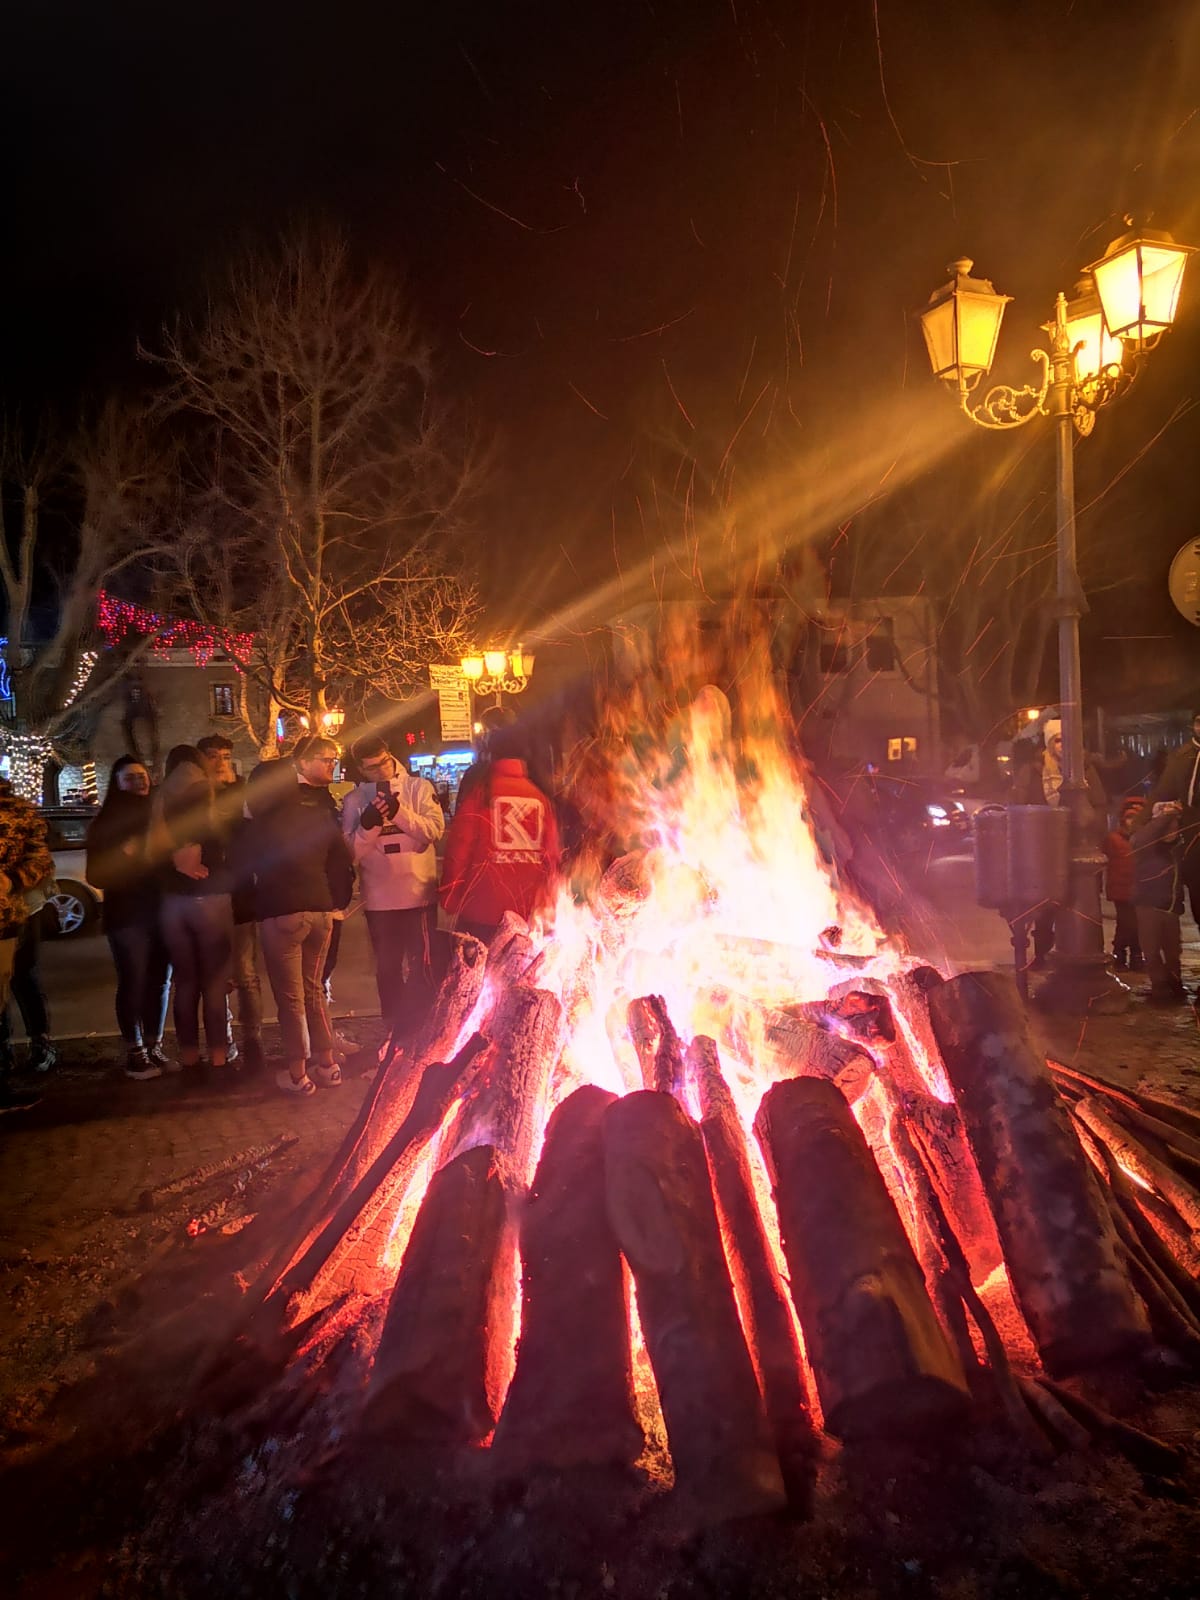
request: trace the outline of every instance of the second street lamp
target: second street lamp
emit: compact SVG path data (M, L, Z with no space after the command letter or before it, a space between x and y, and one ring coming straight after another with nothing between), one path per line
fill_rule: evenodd
M975 401L974 393L992 366L1007 297L997 294L989 280L972 278L973 262L964 258L950 265L951 281L932 296L921 321L934 375L954 388L963 414L979 426L1006 431L1048 415L1056 432L1056 549L1060 695L1063 742L1062 800L1070 819L1069 897L1056 916L1054 970L1038 997L1051 1008L1074 1011L1123 1009L1129 991L1114 978L1105 954L1100 896L1101 856L1086 784L1078 620L1086 608L1077 570L1073 449L1075 432L1090 434L1098 408L1128 388L1137 362L1173 323L1189 248L1177 245L1168 234L1133 230L1112 244L1083 281L1072 303L1058 293L1053 320L1045 325L1051 349L1031 352L1041 369L1041 383L1020 386L996 385Z

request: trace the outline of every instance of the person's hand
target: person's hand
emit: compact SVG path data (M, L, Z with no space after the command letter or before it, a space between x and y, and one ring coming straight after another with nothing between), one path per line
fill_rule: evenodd
M389 795L378 794L370 801L370 807L375 810L381 821L386 821L390 810Z
M201 881L207 878L209 874L201 859L201 846L193 843L173 853L172 862L176 870L182 875L196 881Z

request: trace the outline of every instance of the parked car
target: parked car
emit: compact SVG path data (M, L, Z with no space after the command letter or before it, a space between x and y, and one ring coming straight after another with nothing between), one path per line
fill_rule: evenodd
M86 833L96 814L95 809L86 807L46 808L43 815L48 827L49 842L54 862L57 890L48 902L54 909L58 926L47 929L61 937L71 937L85 934L97 927L103 895L86 881Z

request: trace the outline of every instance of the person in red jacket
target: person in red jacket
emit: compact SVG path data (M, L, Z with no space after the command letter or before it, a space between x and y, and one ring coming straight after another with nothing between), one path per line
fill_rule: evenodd
M1105 894L1113 903L1116 916L1113 950L1116 967L1121 970L1144 971L1145 964L1140 945L1134 893L1135 887L1135 866L1131 836L1144 805L1142 799L1129 799L1122 803L1118 827L1110 832L1105 839L1104 848L1107 859Z
M446 835L440 898L441 907L456 918L455 929L489 943L506 910L526 918L550 902L559 867L560 845L553 806L545 794L529 778L519 729L507 727L494 730L489 742L490 766L485 776L460 801Z

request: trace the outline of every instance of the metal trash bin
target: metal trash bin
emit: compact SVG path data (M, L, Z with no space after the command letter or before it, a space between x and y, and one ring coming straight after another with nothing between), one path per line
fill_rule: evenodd
M1066 809L1041 806L1009 806L1005 810L979 813L975 820L976 897L979 905L1003 911L1009 916L1032 911L1047 903L1060 904L1068 898L1070 817Z

